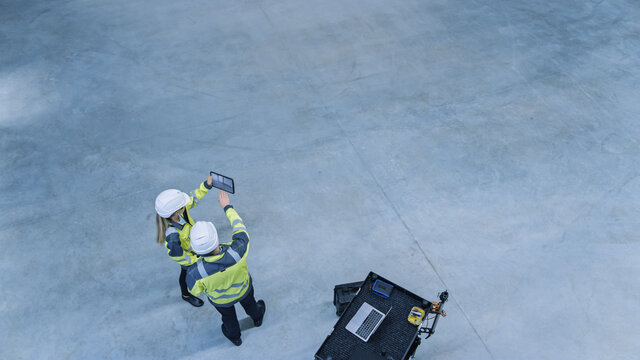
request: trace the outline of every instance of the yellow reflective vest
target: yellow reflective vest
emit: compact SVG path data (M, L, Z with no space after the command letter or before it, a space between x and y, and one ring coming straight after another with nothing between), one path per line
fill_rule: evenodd
M194 264L199 258L192 249L190 243L190 229L196 223L189 214L190 209L197 206L197 204L211 188L205 181L192 193L195 197L191 195L189 203L185 206L185 210L181 217L179 222L170 221L165 233L165 244L169 256L179 264L184 267Z
M207 294L209 301L216 306L230 306L243 299L251 285L251 279L246 262L249 249L249 236L241 218L232 206L228 205L224 210L232 228L233 233L231 242L220 244L221 250L217 255L200 258L196 263L190 266L187 271L187 285L192 295L199 296L203 291Z

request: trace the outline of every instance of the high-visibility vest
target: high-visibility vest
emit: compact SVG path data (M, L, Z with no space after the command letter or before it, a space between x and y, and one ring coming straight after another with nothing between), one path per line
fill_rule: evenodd
M196 207L199 200L201 200L211 187L205 181L192 193L196 196L190 196L190 201L185 207L185 211L182 216L185 222L176 222L170 221L169 226L166 230L165 235L165 246L170 257L179 264L183 266L188 266L194 264L199 258L192 249L190 243L190 229L195 223L189 212L190 209Z
M246 261L249 250L249 236L241 219L233 207L229 205L224 209L233 229L232 242L221 244L221 252L217 255L200 258L195 264L189 266L187 274L187 283L189 290L193 295L198 296L204 291L213 304L219 306L229 306L242 299L252 284Z

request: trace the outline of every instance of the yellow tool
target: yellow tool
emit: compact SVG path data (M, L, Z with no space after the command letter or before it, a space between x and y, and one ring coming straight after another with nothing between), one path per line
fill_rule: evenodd
M425 311L422 309L418 307L414 306L411 310L411 311L408 317L408 321L413 324L417 326L419 326L421 323L425 315Z

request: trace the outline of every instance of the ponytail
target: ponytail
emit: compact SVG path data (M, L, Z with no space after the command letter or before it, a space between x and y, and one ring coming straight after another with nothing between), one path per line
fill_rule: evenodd
M164 243L165 239L165 233L167 229L169 224L167 219L160 217L157 213L156 215L157 235L156 239L157 243L162 244Z

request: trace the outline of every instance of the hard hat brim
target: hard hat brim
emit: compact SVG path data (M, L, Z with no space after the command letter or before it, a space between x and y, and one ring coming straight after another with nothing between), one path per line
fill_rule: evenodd
M174 212L187 205L191 200L190 196L188 194L184 193L183 194L184 198L183 200L183 204L177 209Z
M171 217L174 213L184 207L191 202L191 197L187 194L179 190L173 189L169 189L160 194L156 199L155 209L157 214L163 218L167 218ZM162 200L158 200L166 193L171 191L175 192L179 192L180 197L176 200L180 201L176 204L175 199L173 202L174 205L170 208L167 208L167 204L162 205Z

